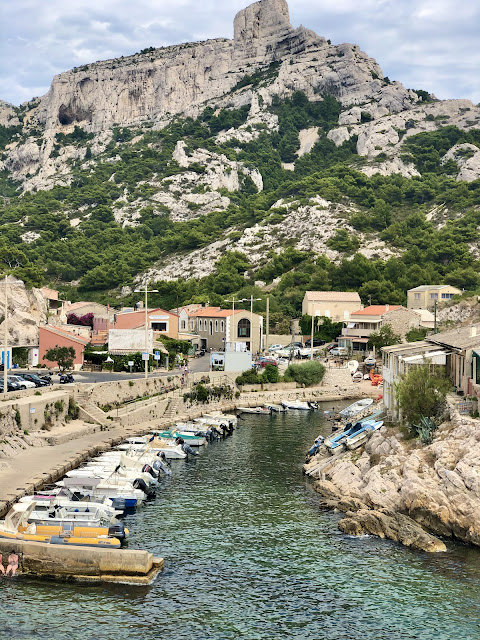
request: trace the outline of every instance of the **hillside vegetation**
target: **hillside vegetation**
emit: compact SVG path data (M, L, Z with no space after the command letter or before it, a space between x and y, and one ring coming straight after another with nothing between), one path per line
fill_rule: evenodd
M306 289L358 290L364 302L405 304L406 289L425 283L448 283L474 292L479 288L479 264L476 250L480 220L480 181L456 181L458 166L454 160L443 161L443 156L454 144L480 145L480 129L461 130L451 125L409 137L402 148L404 160L413 163L421 176L410 178L397 175L365 175L361 169L366 160L357 155L355 136L337 147L326 135L337 124L342 105L333 97L325 94L322 101L311 102L299 91L283 101L277 97L267 111L279 124L275 127L259 124L245 127L251 105L236 109L205 109L198 118L177 119L161 130L114 128L104 150L92 157L91 136L76 126L71 134L57 134L53 154L61 154L66 147L84 149L78 159L70 159L71 184L19 195L4 171L2 177L0 260L3 266L31 285L52 284L71 299L82 298L110 301L155 264L178 260L224 239L224 248L207 276L155 281L159 293L153 296L150 303L168 308L199 300L221 305L234 293L241 297L262 292L254 281L264 281L269 287L274 318L300 315L302 298ZM299 236L292 222L296 212L316 206L318 199L328 204L329 220L328 254L298 248ZM267 241L254 260L247 246L238 242L252 226L261 245L263 230L274 237L283 233L281 247L270 248ZM221 159L224 178L233 170L238 173L238 188L212 187L209 163ZM311 150L298 158L299 132L312 127L318 128L318 139ZM189 193L188 216L172 216L172 210L161 198L164 193L174 202ZM188 160L200 151L208 162L193 161L182 167L174 157L181 141ZM365 256L361 249L377 243L387 251ZM308 227L310 240L325 234L321 224ZM228 138L218 133L243 127L244 139L234 131ZM215 206L202 206L203 196L214 197ZM0 140L5 147L9 135L2 128ZM261 175L262 191L254 180L256 170ZM294 163L294 171L285 169L282 163ZM265 308L262 301L255 310Z

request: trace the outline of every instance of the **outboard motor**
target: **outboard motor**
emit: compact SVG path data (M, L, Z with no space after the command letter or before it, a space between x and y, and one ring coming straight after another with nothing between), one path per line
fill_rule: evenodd
M166 456L166 455L164 451L162 451L157 454L157 458L158 456L162 462L166 467L170 467L171 465Z
M151 495L152 491L151 490L147 485L145 481L141 478L136 478L132 483L134 488L137 489L141 490L146 495Z
M114 497L116 498L111 498L112 506L115 510L122 511L124 512L126 509L126 502L125 498L119 497Z
M182 451L183 451L188 455L197 456L198 454L194 449L184 442L181 445Z
M128 529L126 529L123 523L117 523L109 526L108 529L108 537L117 537L120 541L124 541L128 535Z
M158 474L155 469L150 466L149 464L145 464L142 468L142 472L145 473L149 473L152 477L156 479L158 476Z
M175 439L175 443L178 445L183 445L184 443L184 439L179 436Z
M171 470L166 467L160 459L158 459L153 462L153 467L158 473L160 470L166 475L171 475Z

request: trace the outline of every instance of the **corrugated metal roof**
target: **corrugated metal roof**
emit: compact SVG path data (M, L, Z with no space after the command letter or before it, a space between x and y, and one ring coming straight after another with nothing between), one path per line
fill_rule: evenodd
M432 335L427 337L426 340L431 343L448 346L454 349L461 350L471 349L480 347L480 323L479 323L465 327L461 327L448 331ZM475 332L475 336L471 334Z

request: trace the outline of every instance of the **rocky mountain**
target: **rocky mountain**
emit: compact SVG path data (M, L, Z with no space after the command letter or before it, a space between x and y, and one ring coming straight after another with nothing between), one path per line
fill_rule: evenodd
M459 220L474 201L480 170L480 108L467 100L438 101L425 90L410 90L384 76L380 66L354 44L335 44L303 27L291 26L286 0L260 0L235 15L233 40L218 39L157 49L148 48L132 56L90 64L56 75L47 94L17 108L0 101L0 176L6 197L0 224L9 225L10 237L49 280L54 276L89 291L111 289L130 280L171 280L205 277L218 272L217 263L228 249L248 256L249 281L265 280L264 267L289 246L306 255L324 255L336 265L356 252L371 261L402 257L407 244L395 242L399 232L386 233L390 226L421 210L434 233L446 233L445 221ZM105 237L100 244L101 260L92 256L91 267L99 267L102 277L90 276L87 264L77 269L77 249L94 222L100 234L105 231L99 223L115 224L125 231L115 239L116 255ZM145 257L132 264L123 258L135 228L144 239L153 232L155 246L133 251ZM61 266L61 242L75 257L75 268ZM442 197L448 190L466 195L459 208L457 198ZM474 185L465 189L446 187L444 180ZM475 258L476 235L466 247ZM456 266L465 270L474 266L464 259ZM342 185L347 170L358 176ZM365 280L382 281L381 272Z

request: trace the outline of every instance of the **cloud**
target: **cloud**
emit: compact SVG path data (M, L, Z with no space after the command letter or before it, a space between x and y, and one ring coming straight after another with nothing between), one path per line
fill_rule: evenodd
M99 60L129 55L149 46L162 46L219 37L233 37L233 16L248 3L241 0L224 1L162 0L76 0L75 4L63 0L17 0L13 2L2 2L0 20L0 98L16 104L46 92L54 75L70 68ZM421 88L434 93L441 98L468 98L480 103L478 34L480 30L480 4L475 2L461 3L456 0L382 0L335 0L291 0L289 4L291 21L294 26L301 24L337 43L348 42L358 44L364 52L377 60L386 75L410 88Z

